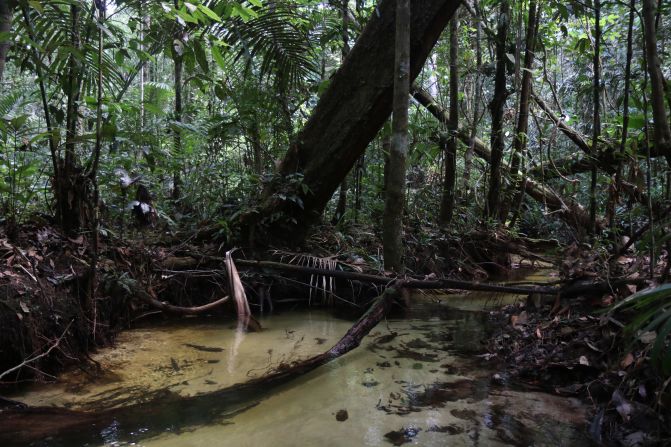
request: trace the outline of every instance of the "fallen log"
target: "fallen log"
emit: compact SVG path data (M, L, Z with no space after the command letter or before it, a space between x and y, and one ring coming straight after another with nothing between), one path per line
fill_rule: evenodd
M317 275L381 285L389 285L397 281L403 281L404 287L410 289L452 289L474 291L485 291L518 294L527 294L534 293L554 295L560 292L558 288L541 286L527 287L508 286L499 284L450 279L442 279L432 280L416 278L401 278L355 272L340 270L333 270L309 267L272 261L266 261L238 259L234 262L241 267L276 270L307 275ZM202 258L210 261L225 262L225 258L190 252L189 257L194 258Z
M222 414L229 415L248 408L250 399L258 399L272 388L308 373L358 347L363 339L385 316L404 285L404 281L397 281L380 295L370 307L333 347L322 353L301 361L280 365L266 375L207 394L187 397L179 397L167 391L157 395L155 399L128 407L94 412L74 411L63 408L14 406L0 412L0 445L24 445L50 437L55 444L72 445L90 444L102 441L100 431L114 423L116 433L120 435L133 436L132 441L136 441L143 436L161 434L165 429L183 426L198 418L198 422L203 423L203 419L221 420ZM137 427L143 427L146 431L137 431ZM118 443L126 439L115 439Z

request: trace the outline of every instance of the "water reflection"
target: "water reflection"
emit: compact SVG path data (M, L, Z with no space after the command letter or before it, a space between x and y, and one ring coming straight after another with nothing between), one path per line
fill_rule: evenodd
M577 401L535 393L523 393L491 385L492 369L472 354L480 352L486 332L486 313L463 309L493 297L476 295L459 298L420 294L401 318L391 318L374 329L358 349L301 378L271 390L246 390L218 395L215 391L260 375L269 368L327 350L349 327L352 322L336 319L326 312L298 312L270 317L262 321L264 332L246 333L215 323L204 323L131 331L124 335L117 348L101 353L97 359L114 372L116 379L108 382L73 382L34 391L22 397L28 401L84 408L125 405L146 399L153 393L168 392L158 403L118 410L118 417L97 429L64 434L42 442L38 445L138 445L162 447L228 445L244 446L347 445L379 446L406 442L422 446L465 445L589 445L583 433L584 409ZM342 409L347 411L348 418L335 418ZM496 299L512 300L517 297L500 296Z

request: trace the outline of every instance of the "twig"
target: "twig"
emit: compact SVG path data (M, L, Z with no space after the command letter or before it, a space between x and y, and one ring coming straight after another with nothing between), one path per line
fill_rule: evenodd
M0 374L0 379L13 372L18 370L31 363L50 354L50 352L58 346L62 340L72 324L74 320L73 318L66 327L63 332L55 342L44 352L31 358L26 359L20 364L1 373Z

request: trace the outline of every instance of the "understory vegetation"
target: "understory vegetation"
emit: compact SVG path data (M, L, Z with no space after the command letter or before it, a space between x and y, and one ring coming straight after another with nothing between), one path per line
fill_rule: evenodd
M119 331L155 314L237 313L250 324L251 315L297 300L308 306L343 307L361 315L387 286L469 290L503 278L520 266L549 268L559 273L556 285L528 285L527 303L500 310L490 320L496 332L486 348L514 378L536 389L586 398L594 411L590 434L598 443L668 445L671 402L671 93L671 3L663 1L412 0L405 18L404 1L230 0L8 0L0 2L0 386L53 380L57 372L76 363L95 371L87 354L112 342ZM580 347L569 345L578 333Z

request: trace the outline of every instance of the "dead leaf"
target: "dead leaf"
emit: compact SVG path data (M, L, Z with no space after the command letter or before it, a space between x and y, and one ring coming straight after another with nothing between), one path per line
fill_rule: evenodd
M80 245L84 243L84 237L83 235L79 235L78 237L74 239L72 238L68 238L69 241L75 244Z
M30 313L30 309L28 307L25 303L26 302L20 301L19 304L21 308L24 313Z
M589 362L586 356L581 356L579 359L579 363L582 365L587 366L589 366Z
M585 339L585 342L587 346L591 349L596 352L602 352L601 350L594 345L587 339Z
M542 336L542 332L541 334L540 328L537 327L535 332L538 339L542 339L543 338Z
M619 391L615 390L612 396L612 400L616 407L617 411L625 422L629 421L631 417L632 407L630 403L626 401Z
M655 331L647 331L640 334L639 338L642 343L646 344L650 344L654 342L656 338L656 334L657 335Z
M638 393L643 399L647 398L647 392L646 388L644 384L640 384L638 388Z
M625 369L631 365L634 361L634 357L630 351L621 362L620 365L623 369Z
M528 316L526 312L527 311L522 311L519 315L515 315L511 316L511 323L513 327L521 326L522 325L526 324L528 320Z

